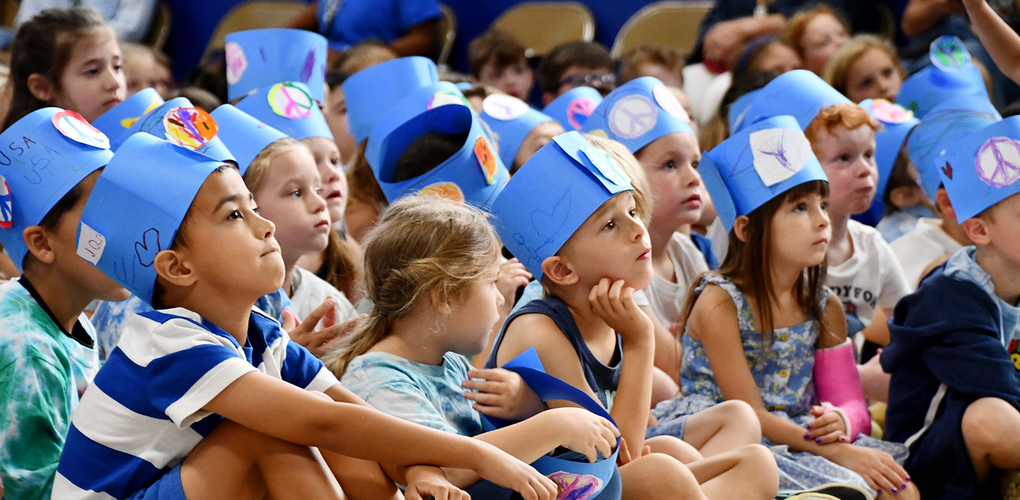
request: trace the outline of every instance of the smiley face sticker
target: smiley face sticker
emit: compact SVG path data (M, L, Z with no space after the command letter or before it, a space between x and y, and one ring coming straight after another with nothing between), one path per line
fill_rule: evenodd
M308 117L316 103L309 93L297 86L289 82L287 83L280 83L273 86L268 93L268 101L273 111L280 116L291 119L300 119Z
M207 144L218 133L218 126L215 120L204 110L193 107L179 107L169 110L164 117L163 122L167 140L173 143L192 150L196 150Z
M487 140L483 137L478 137L474 147L474 152L485 177L488 185L492 185L496 181L497 168L496 159Z
M465 200L463 193L457 184L450 182L438 182L427 186L418 192L418 196L429 197L434 197L446 199L463 204Z
M55 114L52 119L52 123L61 134L70 139L81 144L102 149L109 149L110 145L109 140L105 134L93 126L79 114L72 111L64 110Z

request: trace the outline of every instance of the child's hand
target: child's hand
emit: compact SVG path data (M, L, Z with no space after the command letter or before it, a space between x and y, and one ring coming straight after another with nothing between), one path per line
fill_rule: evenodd
M368 317L364 314L350 320L337 324L335 313L335 300L330 296L325 301L308 315L300 324L295 314L289 309L283 310L283 327L293 341L309 350L315 357L321 357L326 350L326 346L331 342L342 338L352 332L359 322ZM324 328L320 330L314 329L322 319Z
M837 442L848 442L845 423L840 415L834 411L825 412L826 409L822 406L814 406L808 411L816 418L806 426L808 431L805 435L805 440L812 440L819 444L829 444Z
M492 369L472 370L468 372L469 379L462 382L462 387L468 390L478 392L465 392L464 397L474 402L473 408L484 415L514 421L523 420L544 410L546 406L537 395L532 391L518 374L504 369Z
M501 311L502 315L508 314L513 307L516 291L521 286L526 286L533 276L528 272L524 265L520 263L516 257L503 263L499 267L496 285L498 290L505 300Z
M629 287L624 288L625 283L622 279L612 283L608 278L604 278L589 292L589 299L594 313L619 334L625 343L629 341L642 341L653 342L653 324L646 314L636 305L633 299L634 289Z
M464 491L450 483L442 469L432 466L417 465L408 467L406 474L407 484L404 496L405 500L423 500L428 497L437 500L469 500L470 496Z
M476 466L472 469L484 479L503 487L511 489L520 493L524 500L555 500L559 492L558 486L551 480L540 473L529 465L524 463L505 452L487 443L477 441L481 447Z
M556 417L552 420L559 426L562 439L560 445L569 449L584 454L592 464L598 459L598 452L604 457L610 457L620 432L610 421L583 408L564 407L548 410Z
M617 458L617 465L622 467L623 466L638 458L642 457L651 453L651 450L650 446L645 446L641 453L637 456L632 456L624 438L621 438L620 443L620 449Z
M901 491L906 488L909 478L907 472L887 453L874 449L849 445L841 445L831 457L833 461L861 475L872 489L894 493Z

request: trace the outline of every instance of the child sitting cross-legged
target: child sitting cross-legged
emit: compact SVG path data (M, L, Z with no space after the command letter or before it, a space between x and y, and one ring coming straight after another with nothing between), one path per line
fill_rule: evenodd
M248 498L341 498L341 493L311 447L316 445L348 497L392 498L397 492L386 474L407 485L407 498L461 496L438 469L415 464L467 468L528 498L547 500L555 496L555 485L532 469L490 445L413 425L375 411L340 385L334 376L305 350L290 343L280 324L252 307L260 296L279 288L285 276L274 224L261 216L237 169L147 135L138 133L123 144L100 178L83 213L79 241L96 249L95 265L158 310L134 316L74 415L54 485L53 498L185 498Z

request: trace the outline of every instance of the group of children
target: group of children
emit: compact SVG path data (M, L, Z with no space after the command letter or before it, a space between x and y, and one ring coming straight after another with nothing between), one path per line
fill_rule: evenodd
M797 68L728 91L724 137L706 151L681 87L678 57L666 50L640 49L629 55L617 87L614 61L592 44L567 44L539 64L542 111L527 104L534 77L518 44L503 34L489 32L470 46L474 77L495 89L442 81L432 61L359 47L327 73L327 39L299 30L254 30L226 36L227 103L208 112L182 96L168 100L152 87L127 96L120 44L109 27L88 10L46 11L20 29L52 37L45 47L13 53L13 105L0 134L0 242L20 275L0 286L0 474L5 498L451 498L599 499L639 498L758 499L989 498L997 493L1002 472L1020 469L1020 384L1014 356L1020 355L1020 119L1002 119L990 102L980 71L958 39L940 37L930 48L931 65L907 78L887 45L878 39L818 40L810 17L796 55L817 72L832 55L825 77ZM755 73L758 55L783 52L773 40L762 40L733 66Z

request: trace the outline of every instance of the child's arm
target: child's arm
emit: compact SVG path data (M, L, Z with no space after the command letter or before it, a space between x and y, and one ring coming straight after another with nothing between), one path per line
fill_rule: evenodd
M910 0L904 10L900 28L907 37L912 37L926 32L945 17L955 14L963 13L964 9L959 0Z
M995 63L1003 73L1015 82L1020 82L1020 36L1007 24L999 16L984 0L964 0L963 3L970 17L972 28Z
M760 420L763 436L774 443L787 445L791 450L809 452L829 459L853 470L864 477L871 487L891 491L894 487L898 489L906 482L906 473L889 454L844 443L822 444L808 438L807 430L768 411L765 407L758 387L748 367L741 341L736 307L728 293L717 286L711 285L706 287L696 301L688 322L688 333L693 339L702 343L714 375L724 397L728 400L737 399L747 402L754 409ZM839 307L828 307L827 310L843 312Z
M853 442L859 433L870 433L871 420L860 381L852 344L847 338L846 323L842 305L834 294L829 296L823 321L825 325L826 335L818 339L813 374L818 400L833 406L812 408L811 413L817 417L810 425L809 439L821 438L823 443L830 443L837 440Z
M473 408L484 415L512 421L524 420L537 414L547 409L546 405L518 374L501 368L473 370L468 372L468 379L461 384L466 391L464 397L474 402Z
M871 323L860 332L865 339L881 346L886 346L889 342L889 330L887 322L889 318L885 309L881 306L876 306L874 312Z
M250 372L237 379L216 395L204 408L258 432L297 444L320 447L339 454L384 463L401 465L424 464L471 469L492 482L519 492L527 499L550 499L556 496L556 486L532 468L492 446L477 441L412 424L357 404L328 402L321 397L259 372Z

